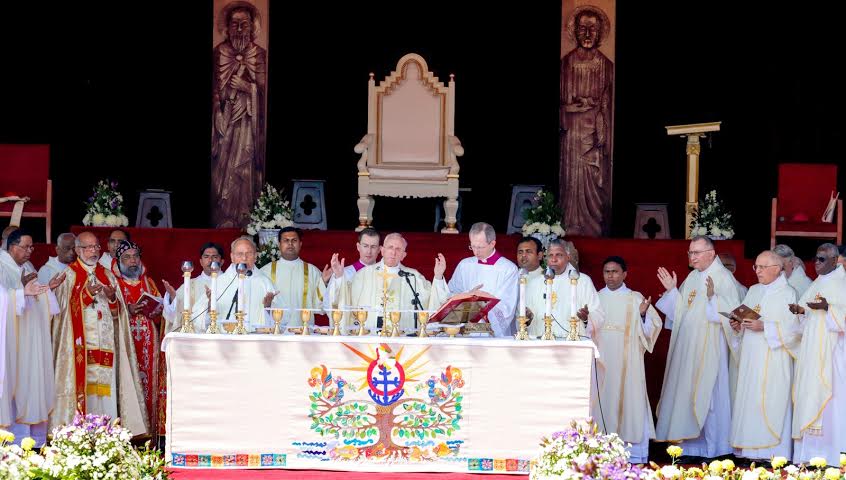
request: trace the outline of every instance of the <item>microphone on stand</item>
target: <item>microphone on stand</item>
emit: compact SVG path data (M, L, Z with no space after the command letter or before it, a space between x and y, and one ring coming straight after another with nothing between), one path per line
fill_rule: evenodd
M233 307L237 310L238 306L238 291L237 286L231 303L229 309L225 318L229 320ZM245 276L249 277L253 274L252 270L246 270Z
M409 278L407 277L414 277L414 274L410 272L402 270L399 270L397 274L401 277Z

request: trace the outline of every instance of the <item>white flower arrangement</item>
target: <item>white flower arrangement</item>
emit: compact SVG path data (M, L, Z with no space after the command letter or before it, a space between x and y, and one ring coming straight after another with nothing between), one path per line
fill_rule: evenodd
M567 233L561 223L563 215L561 210L552 194L541 189L537 193L534 198L536 206L526 210L523 213L525 222L522 228L523 235L539 237L546 248L550 237L562 237Z
M250 216L250 222L247 227L248 234L255 235L262 229L280 229L292 225L292 210L288 201L283 198L279 190L269 184L266 184L255 204Z
M267 264L268 264L281 258L281 253L277 239L271 239L266 243L260 245L257 252L256 266L260 268Z
M110 420L108 416L84 415L77 413L72 424L54 429L52 443L43 449L43 455L37 462L30 460L29 478L54 479L136 479L163 480L169 477L164 467L165 463L160 453L146 447L142 450L135 449L131 443L131 433Z
M23 439L20 446L13 444L15 437L12 433L4 430L0 430L0 479L30 479L29 473L33 467L41 464L44 460L42 456L32 450L35 443L33 439L28 437Z
M735 232L732 223L732 215L726 209L721 200L718 199L716 190L711 190L699 204L699 208L694 211L690 226L692 236L702 235L727 239L733 238Z
M113 227L128 226L129 222L123 211L123 197L117 190L118 182L106 180L100 180L94 188L93 193L86 201L87 208L86 213L83 219L83 224L87 226L108 226Z

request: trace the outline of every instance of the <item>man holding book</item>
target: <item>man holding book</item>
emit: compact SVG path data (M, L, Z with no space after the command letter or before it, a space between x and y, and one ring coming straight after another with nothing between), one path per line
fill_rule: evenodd
M750 288L741 306L726 314L738 336L730 338L740 350L737 387L732 418L730 440L736 456L752 459L761 464L776 456L791 458L792 448L791 427L792 413L791 390L793 375L793 357L797 354L800 338L796 316L789 311L788 305L796 303L796 291L788 284L783 267L784 259L773 251L764 251L757 257L753 267L759 282Z
M165 357L159 346L162 336L160 331L163 307L159 292L153 279L147 276L141 260L141 248L133 242L123 240L115 250L119 275L117 280L128 310L130 327L141 377L141 382L150 431L153 435L164 434L166 383Z

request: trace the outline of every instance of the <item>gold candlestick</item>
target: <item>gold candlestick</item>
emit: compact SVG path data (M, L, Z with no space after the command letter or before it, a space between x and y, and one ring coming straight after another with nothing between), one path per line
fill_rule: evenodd
M391 327L390 336L397 337L401 336L400 331L400 316L401 316L400 312L391 312L390 314L392 326Z
M359 310L354 313L359 324L359 329L357 333L358 336L364 336L370 334L369 330L365 328L365 325L368 314L366 310Z
M333 325L333 329L331 335L334 336L339 336L343 335L340 327L340 323L342 318L343 312L339 311L333 311L332 313Z
M306 309L301 311L302 331L302 335L310 335L309 325L310 315L310 311Z
M195 333L194 325L191 316L191 312L183 309L182 316L182 325L180 331L182 333Z
M418 322L420 330L418 336L422 338L424 337L428 337L427 327L429 316L429 312L418 312Z
M544 333L541 339L544 340L555 340L552 329L552 324L553 320L551 315L545 315L543 320L544 322Z
M244 325L245 314L242 310L235 313L236 325L231 334L236 334L240 335L248 333Z
M566 339L568 341L579 341L578 328L578 318L574 315L570 317L570 330Z
M284 310L280 309L274 309L271 311L274 324L273 335L278 335L282 334L281 321L284 315Z
M184 309L183 305L182 320L182 325L180 331L182 333L195 333L193 321L191 318L191 309ZM183 263L182 269L185 286L190 285L190 278L193 267L192 263L187 261ZM187 296L189 300L185 300L190 302L190 287L187 287L183 293L183 295Z
M206 331L207 334L219 334L220 332L219 327L217 322L218 316L218 312L215 310L211 310L209 313L210 323Z
M519 316L517 317L519 327L518 331L515 337L518 340L528 340L529 336L526 324L527 324L527 316Z

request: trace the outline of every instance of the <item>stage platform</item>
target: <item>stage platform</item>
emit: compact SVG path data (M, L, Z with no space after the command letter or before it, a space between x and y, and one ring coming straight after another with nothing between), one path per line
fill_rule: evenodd
M513 480L519 477L509 474L469 474L447 473L387 473L303 470L257 470L235 469L231 470L211 469L181 470L172 470L171 477L175 480L312 480L327 480L341 478L345 480L482 480Z

